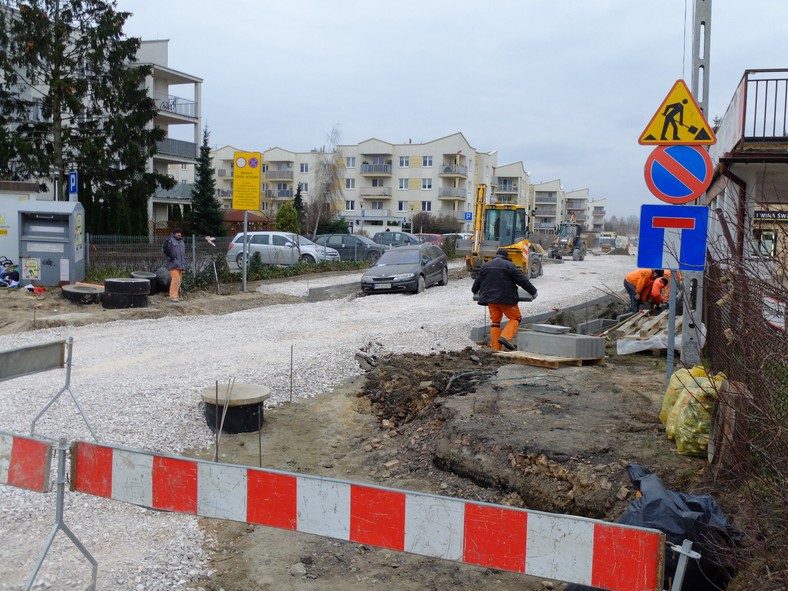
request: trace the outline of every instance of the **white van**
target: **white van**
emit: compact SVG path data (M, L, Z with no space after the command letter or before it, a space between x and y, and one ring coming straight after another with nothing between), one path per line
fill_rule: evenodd
M340 262L340 255L335 249L316 244L307 238L293 233L273 231L255 231L247 233L247 256L249 260L256 253L260 253L262 263L269 265L292 265L300 261L309 264L314 264L322 262ZM238 233L229 244L227 256L228 265L236 264L240 269L243 263L243 233Z

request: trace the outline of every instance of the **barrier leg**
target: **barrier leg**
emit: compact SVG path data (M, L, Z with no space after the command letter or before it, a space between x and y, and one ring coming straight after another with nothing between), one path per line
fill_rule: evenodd
M671 591L681 591L681 589L687 566L687 562L689 558L698 559L700 558L700 554L691 550L692 546L692 541L685 539L681 547L676 546L672 546L672 550L679 553L680 555L671 589Z
M49 536L46 544L27 583L23 589L27 591L31 590L40 569L59 529L62 530L92 565L92 572L91 581L84 591L95 591L97 578L97 561L77 538L64 522L63 517L64 499L66 479L66 473L65 469L67 444L62 438L57 445L58 464L57 487L56 516L56 522Z
M66 342L67 353L66 366L66 382L64 386L45 406L36 416L31 423L31 435L35 435L35 425L38 420L64 392L68 391L89 431L94 440L99 441L90 423L70 385L72 362L73 342L73 338L69 337Z

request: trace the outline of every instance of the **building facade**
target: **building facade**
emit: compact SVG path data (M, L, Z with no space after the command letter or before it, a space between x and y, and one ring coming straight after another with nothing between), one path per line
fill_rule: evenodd
M146 77L145 86L148 95L157 105L157 115L149 125L164 130L165 138L157 143L157 151L147 164L148 171L174 176L179 183L171 190L157 189L148 202L148 218L154 228L165 227L172 216L172 207L177 204L183 211L191 206L190 185L193 181L195 165L201 140L201 97L202 79L170 68L168 57L168 40L142 41L137 57L141 65L149 65L152 73Z

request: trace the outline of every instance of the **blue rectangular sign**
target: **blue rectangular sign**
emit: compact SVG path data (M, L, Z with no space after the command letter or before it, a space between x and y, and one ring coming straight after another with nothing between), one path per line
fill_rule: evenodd
M78 173L75 171L68 173L68 177L69 195L76 195L78 192Z
M642 205L641 209L638 252L638 267L645 268L690 271L702 271L705 267L709 207L701 206L675 205Z
M473 217L473 216L472 212L465 212L464 216L464 220L467 221L472 221Z

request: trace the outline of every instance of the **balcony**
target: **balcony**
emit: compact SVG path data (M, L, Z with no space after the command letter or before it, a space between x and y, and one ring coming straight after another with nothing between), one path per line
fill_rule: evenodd
M391 176L392 172L392 167L391 163L385 164L376 164L362 163L360 167L360 174L366 176Z
M359 187L359 195L363 198L371 197L382 198L390 198L392 195L392 189L389 187Z
M264 174L266 180L273 181L293 181L293 170L269 170Z
M166 116L175 115L192 119L196 119L197 115L197 103L191 99L187 99L173 95L166 95L157 94L153 98L160 114Z
M722 157L732 153L753 152L761 155L757 162L786 162L786 151L788 141L788 69L770 69L768 70L746 70L740 83L716 132L717 142L709 148L709 154L716 164Z
M518 186L509 184L500 184L495 191L497 195L503 193L512 194L518 194Z
M365 208L356 214L365 219L372 219L387 218L392 215L392 210L386 209L371 209Z
M197 143L189 142L167 138L156 142L156 155L161 157L172 156L183 159L197 160Z
M439 176L444 177L452 177L467 178L468 174L467 166L459 165L442 165L439 172Z
M467 189L463 188L446 187L444 188L439 188L438 198L442 200L460 200L464 201L467 197Z
M557 204L557 197L554 195L547 195L541 194L537 192L535 196L535 203L539 204L540 203Z

